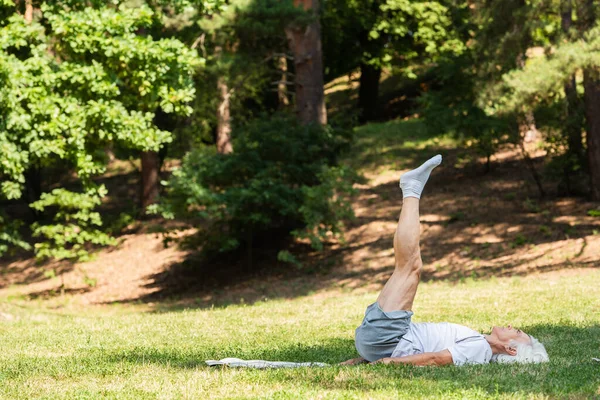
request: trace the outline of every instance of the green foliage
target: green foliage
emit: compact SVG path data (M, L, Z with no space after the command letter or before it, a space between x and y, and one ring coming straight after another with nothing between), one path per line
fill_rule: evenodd
M54 224L43 225L35 222L32 227L34 237L43 237L43 241L35 244L37 258L71 259L88 260L89 254L85 244L102 245L114 245L116 241L98 228L102 226L102 221L99 213L92 210L101 203L101 199L105 196L107 192L104 186L96 187L91 187L84 193L75 193L62 188L56 189L49 193L43 193L38 201L32 203L31 207L39 211L43 211L50 207L55 208L54 217Z
M543 54L527 58L522 68L513 69L502 75L502 79L495 84L488 94L479 99L481 104L487 103L486 111L488 114L503 117L522 114L526 112L535 113L537 126L544 132L544 147L550 157L547 171L554 176L563 176L567 174L576 174L586 167L582 156L570 148L569 137L572 131L581 132L584 126L583 105L583 94L581 89L569 106L565 93L565 84L569 82L583 70L600 68L600 53L597 48L600 43L600 27L595 27L584 34L580 40L562 40L554 45ZM578 85L576 81L575 92Z
M416 77L414 70L419 63L427 63L444 54L461 54L466 47L454 28L457 23L454 19L461 11L452 3L441 1L374 0L363 1L353 0L332 0L324 2L322 19L326 74L332 77L348 72L363 62L379 67L387 67L412 78Z
M589 216L596 217L600 217L600 210L590 209L592 210L588 210L587 213Z
M530 241L527 237L520 233L516 235L516 236L510 244L511 248L520 247L530 242Z
M45 26L35 20L28 24L15 12L0 29L0 148L3 154L0 164L1 196L10 199L20 199L25 181L25 171L32 166L61 168L65 173L73 171L83 187L83 194L61 188L45 194L30 207L40 210L59 208L52 225L34 225L34 235L44 240L36 245L37 257L74 258L87 256L85 243L108 244L113 242L98 228L102 225L99 213L90 211L99 204L105 190L93 187L90 179L104 171L106 160L102 149L111 142L125 148L156 151L171 138L170 133L157 128L153 122L155 111L160 107L165 113L189 114L191 110L188 104L194 97L192 75L201 62L197 55L176 39L154 39L139 33L152 23L153 12L147 6L134 9L101 7L97 9L87 7L78 12L54 3L41 5Z
M163 205L163 212L169 216L200 218L209 222L209 226L204 230L205 250L227 251L243 246L249 246L267 236L279 239L291 234L297 237L309 239L314 248L320 248L327 238L340 235L342 220L353 215L347 198L352 192L352 186L355 176L349 169L337 166L337 156L348 140L332 127L301 126L291 117L284 115L275 115L267 119L260 119L234 132L234 153L226 155L217 154L213 148L203 148L193 151L186 156L180 169L175 171L169 185L168 201Z
M337 167L325 166L317 175L319 185L302 187L303 202L298 209L302 218L303 228L292 232L295 237L309 239L312 247L318 250L322 250L323 243L330 235L343 239L342 222L354 216L351 206L348 201L347 196L354 193L353 184L357 179L353 171L344 167Z
M530 39L523 31L529 29L523 25L525 5L516 0L508 2L495 1L470 3L462 2L444 3L433 8L422 6L419 10L431 27L422 33L428 40L428 47L433 49L434 43L443 43L445 47L438 48L439 56L423 78L425 90L419 98L420 112L431 133L450 132L466 146L473 147L483 156L489 160L501 144L517 140L518 131L514 115L501 115L490 112L488 102L482 100L484 94L489 93L488 83L498 79L498 73L515 66L520 49L527 48L523 43ZM447 30L445 42L443 32L436 30L437 15L441 15ZM449 20L455 27L450 31L447 25ZM448 12L442 13L443 6L447 8Z
M541 208L539 204L534 200L533 200L528 197L523 202L523 207L527 212L534 213L539 213L541 212Z
M287 250L281 250L280 252L279 250L277 257L278 261L295 265L297 267L301 267L301 263L298 260L292 253Z
M474 59L473 53L469 51L459 57L452 58L441 63L430 72L434 79L430 82L431 86L442 89L428 91L421 96L419 100L423 117L428 128L432 132L450 132L468 146L473 146L481 155L489 158L501 144L513 139L515 132L510 116L489 115L478 103L477 89L478 85L477 70L473 67Z
M206 60L206 66L194 77L198 94L193 105L194 110L187 128L182 129L180 138L189 138L192 145L202 142L214 142L213 131L218 123L216 113L223 101L223 95L216 82L227 85L229 107L232 118L238 125L257 116L263 111L278 108L273 91L276 87L275 80L279 80L282 74L278 65L279 57L288 53L288 44L285 34L285 28L291 24L305 24L315 17L300 8L294 7L292 1L268 0L235 0L229 2L228 6L210 15L197 15L193 18L194 26L188 29L186 34L191 35L190 42L197 46L198 50Z
M280 79L279 58L289 50L284 28L293 23L303 24L313 19L314 15L294 6L292 0L232 0L224 6L209 12L206 8L184 9L165 11L163 15L164 25L151 31L153 35L171 35L185 42L203 57L205 64L193 77L197 95L192 105L193 113L175 128L174 142L169 146L169 156L179 157L191 148L215 141L214 133L218 123L217 110L223 103L224 94L220 88L227 86L227 101L233 122L240 125L266 110L270 112L278 107L274 80ZM167 34L164 27L168 28Z
M211 14L220 11L228 6L228 2L225 0L147 0L146 2L151 6L156 7L160 7L172 9L177 12L183 12L190 9L193 9L206 14Z
M504 143L516 143L521 140L518 123L527 114L535 113L535 124L546 133L546 149L553 155L553 162L563 174L565 164L575 171L579 167L573 159L563 159L566 139L561 127L581 124L581 118L571 115L572 121L567 121L564 110L564 83L582 64L574 63L574 58L587 59L594 57L586 53L585 44L552 45L560 39L560 3L541 0L517 0L499 1L475 1L471 15L463 27L468 34L464 39L469 44L466 51L458 57L449 57L432 70L434 90L427 92L421 99L426 120L434 131L448 126L458 137L466 138L465 143L475 145L481 154L489 158ZM542 61L549 57L529 57L533 50L538 51L543 48L533 46L546 46L554 61L549 63Z
M396 47L403 55L404 60L421 56L423 52L430 55L449 52L453 54L460 54L464 49L464 44L455 34L452 30L452 21L450 17L449 8L441 2L397 0L387 0L379 7L385 17L377 22L369 33L370 38L377 39L381 36L386 35L401 39ZM391 52L386 47L384 61L391 59Z
M147 6L135 9L102 9L98 10L87 8L80 12L64 12L47 16L52 26L52 30L59 44L55 47L70 60L82 62L92 57L95 67L99 63L117 84L119 91L119 101L125 105L146 112L154 112L158 106L166 113L173 112L186 115L192 111L187 104L193 99L194 91L191 79L196 68L200 65L200 61L193 51L176 39L165 39L155 40L151 37L135 34L140 30L150 25L153 12ZM105 32L110 32L112 36L107 36ZM94 21L102 21L101 25Z
M552 230L549 226L543 225L542 224L539 228L539 232L543 234L545 236L543 237L550 238L552 235Z
M44 6L53 9L63 9L71 11L80 11L86 8L121 7L125 7L134 8L146 5L151 8L157 13L183 13L190 10L200 13L209 14L220 10L227 7L227 0L86 0L85 2L80 0L54 0L50 2L47 1L43 3ZM2 0L10 6L14 7L13 0ZM34 6L38 2L34 2Z
M17 220L8 221L4 216L0 214L0 257L15 250L16 248L20 248L24 250L30 250L31 246L27 242L22 240L19 233L19 230L22 224L21 221Z
M512 70L505 75L497 90L503 94L493 112L508 113L524 107L533 110L542 105L550 98L556 96L560 97L564 96L564 83L574 75L579 69L596 68L600 66L600 27L596 27L586 34L584 40L569 42L556 46L551 53L536 57L528 60L523 69Z

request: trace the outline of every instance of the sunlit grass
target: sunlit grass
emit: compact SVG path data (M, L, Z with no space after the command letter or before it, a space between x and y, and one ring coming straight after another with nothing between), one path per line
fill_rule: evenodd
M373 123L355 128L355 142L350 153L346 157L348 163L361 173L369 172L377 173L390 168L400 170L405 169L427 159L436 153L458 147L458 142L448 134L432 134L423 121L418 119L406 120L395 120L382 123Z
M182 309L168 303L153 305L118 305L83 307L74 297L58 295L48 300L29 300L16 289L4 289L0 307L0 398L13 399L50 398L141 398L145 399L304 398L587 398L600 396L600 365L591 359L600 355L600 269L579 272L475 281L467 278L458 283L430 282L421 284L415 304L415 321L452 321L486 332L494 325L511 323L546 343L551 360L550 364L525 366L495 365L440 368L372 365L265 371L206 367L203 360L232 357L304 362L319 361L334 364L357 355L353 343L353 330L360 322L366 306L376 298L377 292L353 292L346 289L331 289L301 297L209 309ZM421 120L410 120L371 124L357 128L354 146L346 161L361 173L412 167L437 152L454 148L458 145L450 136L432 136Z
M170 309L164 305L156 312L145 306L109 306L85 308L71 304L66 297L62 309L50 309L43 303L31 303L16 300L3 302L0 311L14 318L0 321L0 397L5 398L242 398L385 398L413 396L435 398L588 397L597 395L600 384L599 366L590 359L600 356L600 300L598 294L600 271L591 270L578 275L563 276L547 275L480 281L422 283L415 304L415 321L454 321L485 332L494 324L513 323L546 343L552 362L546 365L522 366L488 365L484 366L431 368L388 366L331 367L263 371L205 367L203 360L229 357L297 361L322 361L333 364L356 355L353 344L353 331L360 321L366 305L375 299L376 293L333 292L292 299L210 309Z

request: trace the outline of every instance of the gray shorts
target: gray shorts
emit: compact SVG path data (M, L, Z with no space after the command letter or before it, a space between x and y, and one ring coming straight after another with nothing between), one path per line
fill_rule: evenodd
M388 312L382 310L377 302L375 302L367 307L362 324L355 330L355 345L358 352L362 357L371 362L386 357L390 357L402 337L408 332L413 312L401 310Z

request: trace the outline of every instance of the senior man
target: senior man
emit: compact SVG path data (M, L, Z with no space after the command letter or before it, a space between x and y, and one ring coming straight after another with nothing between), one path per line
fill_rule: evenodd
M417 168L402 175L400 185L403 195L403 204L394 238L395 269L379 295L376 302L367 307L362 324L356 329L355 336L356 348L361 357L347 361L341 364L355 364L365 362L423 365L447 365L482 364L492 362L548 362L548 356L543 344L530 335L509 325L505 327L494 327L489 335L483 334L461 325L450 323L411 323L413 302L419 282L422 265L419 246L420 233L419 202L424 187L433 169L442 163L442 155L436 155Z

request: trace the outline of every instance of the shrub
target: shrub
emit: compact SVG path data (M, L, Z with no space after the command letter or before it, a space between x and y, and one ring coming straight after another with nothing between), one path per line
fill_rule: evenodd
M313 248L320 249L327 238L340 235L343 220L353 215L348 199L357 176L350 169L338 165L338 156L350 140L343 130L313 125L300 126L291 115L277 114L271 117L262 118L234 131L234 153L225 155L216 153L214 147L197 149L187 154L180 168L174 172L168 186L167 194L160 208L165 217L200 218L204 221L200 233L205 251L230 251L242 247L250 249L255 245L268 242L273 246L282 246L282 240L289 237L308 238ZM287 251L280 259L290 260Z

